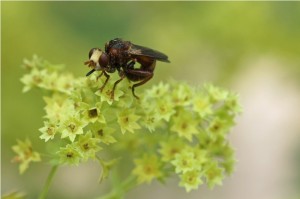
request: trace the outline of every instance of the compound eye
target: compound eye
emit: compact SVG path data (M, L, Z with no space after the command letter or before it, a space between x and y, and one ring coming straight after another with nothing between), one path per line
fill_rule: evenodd
M102 53L99 59L99 63L101 67L107 67L109 61L108 57L106 53Z
M96 49L97 48L92 48L89 52L89 59L90 59L93 53Z

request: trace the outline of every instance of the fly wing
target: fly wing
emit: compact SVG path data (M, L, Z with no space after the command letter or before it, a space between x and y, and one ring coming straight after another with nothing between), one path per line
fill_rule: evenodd
M160 52L146 47L133 44L132 44L128 52L133 55L140 55L150 57L157 60L164 62L171 62L168 60L168 56L163 53Z

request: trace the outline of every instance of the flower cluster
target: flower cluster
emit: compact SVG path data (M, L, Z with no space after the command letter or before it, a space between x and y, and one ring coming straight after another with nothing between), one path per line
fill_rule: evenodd
M29 139L24 140L26 141L17 140L17 145L15 145L12 147L13 151L17 154L12 160L12 162L15 162L20 163L19 170L19 171L21 174L25 172L28 167L30 162L37 162L41 161L40 155L38 152L34 151L33 150L31 142Z
M97 73L87 77L74 78L71 74L63 73L60 66L55 66L35 56L32 61L24 60L24 67L29 71L21 79L25 92L35 87L49 91L49 95L44 97L46 114L44 124L40 129L40 138L46 142L57 142L57 151L52 158L59 160L59 164L77 165L89 159L97 159L102 166L105 177L112 167L120 165L134 165L130 169L133 176L136 176L136 183L149 183L155 179L164 181L171 176L178 176L180 180L179 185L184 187L188 191L198 188L201 184L206 183L211 188L222 183L223 177L232 173L235 163L234 152L227 138L236 116L242 111L236 94L209 84L196 88L184 83L173 82L167 83L160 83L147 90L142 88L136 90L140 100L135 99L132 95L129 81L123 80L115 90L114 99L111 99L113 84L118 78L117 74L113 74L102 92L98 89L103 85L105 79L99 78ZM112 160L104 161L99 153L109 154Z

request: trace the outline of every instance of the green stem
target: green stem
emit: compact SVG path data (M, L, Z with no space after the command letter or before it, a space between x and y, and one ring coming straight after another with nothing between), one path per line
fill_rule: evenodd
M54 165L51 169L50 173L49 173L45 184L41 193L39 197L39 199L45 199L49 190L49 189L51 185L51 183L56 172L58 167L58 165Z
M126 193L130 190L136 186L135 176L131 175L129 177L123 181L124 182L120 184L119 187L114 187L110 192L103 196L96 198L99 199L108 199L119 198L123 198L125 193Z

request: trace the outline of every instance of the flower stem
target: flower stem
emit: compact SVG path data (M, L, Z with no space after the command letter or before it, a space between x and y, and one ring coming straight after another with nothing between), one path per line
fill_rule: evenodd
M96 198L97 199L108 199L119 198L123 198L125 193L126 193L130 190L136 186L136 181L135 176L131 175L130 174L123 182L113 189L112 188L111 192L110 192L103 196Z
M51 183L56 172L58 167L58 165L53 165L55 166L52 166L51 170L48 176L45 184L41 193L39 197L39 199L45 199L49 190L49 189L51 185Z

